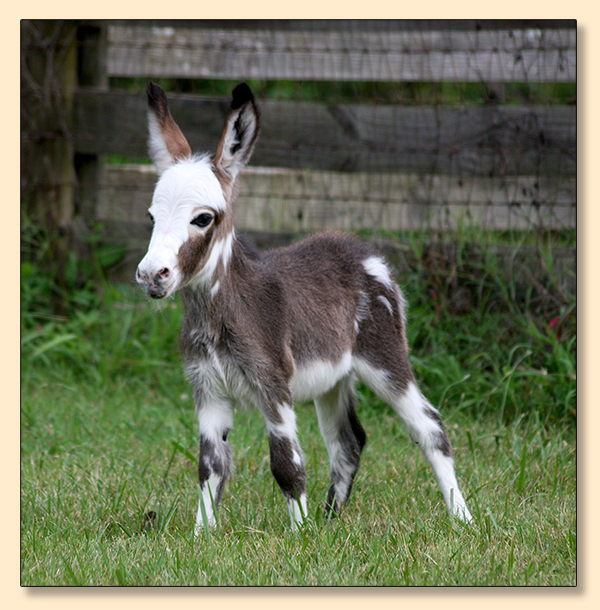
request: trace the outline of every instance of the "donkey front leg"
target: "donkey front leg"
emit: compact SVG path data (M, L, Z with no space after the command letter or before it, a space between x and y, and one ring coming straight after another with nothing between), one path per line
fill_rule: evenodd
M297 438L296 423L296 418L291 404L283 404L269 410L265 415L269 440L271 467L272 472L283 493L286 500L290 517L292 530L295 531L302 524L307 513L307 507L305 487L306 479L303 454Z
M197 537L205 525L212 526L216 525L216 510L219 504L226 481L232 469L232 452L226 437L233 426L233 407L227 403L212 403L198 407L198 414L200 433L200 448L198 464L199 485L200 491L199 504L196 519L195 533Z

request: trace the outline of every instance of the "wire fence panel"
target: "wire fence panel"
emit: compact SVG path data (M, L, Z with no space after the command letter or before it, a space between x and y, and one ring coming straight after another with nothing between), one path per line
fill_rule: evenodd
M108 75L135 77L142 76L217 79L221 78L368 81L496 81L570 82L576 79L576 31L567 29L551 30L529 28L494 31L394 31L384 28L376 32L357 29L342 31L284 31L265 28L265 22L260 22L250 35L246 30L129 26L109 27Z
M252 161L252 165L337 171L404 171L472 176L536 174L543 175L574 175L576 171L576 106L556 106L411 107L365 104L344 104L259 100L262 111L261 136ZM147 153L146 103L143 95L85 90L78 95L75 137L79 151L144 157ZM226 106L221 99L172 94L169 98L172 113L195 150L215 150L222 129Z
M459 225L493 226L498 230L512 230L524 231L535 225L551 228L574 226L576 178L565 180L552 175L539 182L530 177L482 178L465 184L460 179L439 175L405 174L384 174L369 172L347 173L250 167L242 171L236 213L236 225L246 230L259 231L307 232L326 229L340 230L385 229L389 231L418 230L429 227L437 229L456 229ZM98 219L103 222L117 220L130 223L142 222L144 235L150 227L145 217L156 181L156 173L151 166L123 165L110 167L106 174L105 187L98 208ZM545 205L545 201L554 201L554 206Z
M140 249L149 231L145 215L157 177L150 168L131 163L147 162L146 83L153 78L166 89L172 114L196 152L214 152L222 130L232 87L240 80L249 80L262 111L262 130L249 167L242 175L235 219L240 230L301 233L322 229L410 231L419 230L451 231L466 226L495 231L519 231L543 237L549 231L573 231L576 225L577 119L576 91L577 23L569 20L456 21L141 21L41 22L22 21L22 180L24 197L34 201L43 217L48 206L60 205L55 224L86 231L102 226L104 238ZM45 165L26 161L52 153L59 141L62 156Z

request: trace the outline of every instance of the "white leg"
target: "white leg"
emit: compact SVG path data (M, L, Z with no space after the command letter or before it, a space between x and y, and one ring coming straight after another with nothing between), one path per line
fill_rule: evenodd
M212 474L204 484L200 486L199 501L196 519L195 530L195 536L199 536L203 531L205 524L205 516L207 525L212 528L216 526L216 522L215 509L216 511L215 500L220 486L222 482L222 477Z
M362 381L372 389L381 399L390 404L403 421L407 428L412 440L419 446L433 469L448 509L452 514L466 522L470 522L472 518L467 508L455 476L451 445L437 410L433 407L421 393L414 381L410 381L405 391L399 395L385 370L378 369L362 358L354 358L355 369Z
M466 522L470 522L472 518L458 485L455 474L453 457L450 443L437 411L422 395L415 383L410 383L405 393L398 399L392 405L405 424L413 441L418 445L431 465L436 477L449 511L455 516Z
M200 451L198 463L198 470L200 494L195 527L195 535L198 536L203 530L205 526L214 527L216 523L216 509L219 504L226 481L231 471L232 465L231 450L227 442L227 435L233 424L233 407L227 403L212 403L198 408L198 413L200 432Z
M287 498L287 505L290 518L292 531L297 531L300 525L302 525L307 514L307 503L306 494L301 494L299 503L295 498Z
M454 470L453 460L445 456L438 451L435 451L426 456L432 467L436 476L448 509L452 514L461 520L468 523L472 521L472 517L467 507L457 482Z

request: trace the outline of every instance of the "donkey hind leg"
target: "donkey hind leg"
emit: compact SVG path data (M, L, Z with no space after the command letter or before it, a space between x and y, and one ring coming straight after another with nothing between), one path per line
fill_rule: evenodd
M292 531L296 531L303 522L307 514L306 485L306 478L303 454L298 441L297 435L295 414L291 402L279 405L263 414L266 422L270 449L271 470L285 497L290 518Z
M448 509L453 515L466 522L470 522L472 518L458 485L455 473L453 455L450 442L438 412L421 393L415 382L409 382L407 389L400 395L392 405L394 409L403 420L413 441L418 444L433 469Z
M332 390L315 400L320 431L325 443L329 457L331 485L329 489L325 508L325 512L328 517L333 517L339 514L342 506L347 500L350 494L354 478L359 467L361 453L366 441L366 434L356 415L353 387L354 376L350 375L338 383Z
M226 403L216 404L204 405L198 409L198 414L200 433L200 448L198 464L199 486L199 504L196 518L195 535L199 535L205 526L216 526L216 511L220 501L225 484L232 470L232 452L226 437L233 426L233 409L231 405Z
M451 514L466 522L470 522L472 518L458 485L455 473L451 444L438 412L421 393L415 382L411 379L402 390L396 390L401 385L392 383L389 374L385 371L376 369L363 360L357 368L361 380L373 390L379 397L390 405L403 421L413 442L418 445L433 469L446 504Z

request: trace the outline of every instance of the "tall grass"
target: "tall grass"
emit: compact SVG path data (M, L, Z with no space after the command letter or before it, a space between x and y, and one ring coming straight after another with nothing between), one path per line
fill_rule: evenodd
M22 285L21 580L24 585L574 585L576 580L575 436L575 335L576 311L573 297L544 312L512 298L514 291L489 264L484 278L463 296L449 283L421 256L422 264L401 279L409 301L409 337L412 361L422 388L441 411L455 450L458 474L475 522L467 528L450 520L431 471L394 414L365 388L359 386L359 413L369 438L350 500L341 518L327 523L322 514L328 479L327 459L313 408L298 405L298 428L308 464L309 523L297 534L290 533L285 502L270 473L265 427L258 413L239 411L231 437L237 467L224 495L217 530L193 540L193 524L197 503L196 471L197 435L192 397L179 360L178 339L182 310L177 297L157 306L130 288L103 283L99 292L60 318L44 307L44 285L35 267L25 267ZM457 276L476 275L468 255Z

